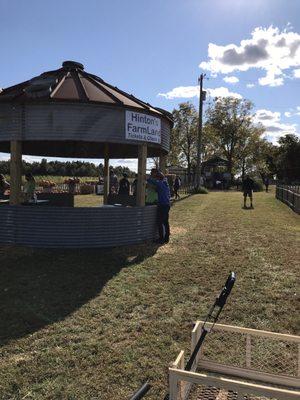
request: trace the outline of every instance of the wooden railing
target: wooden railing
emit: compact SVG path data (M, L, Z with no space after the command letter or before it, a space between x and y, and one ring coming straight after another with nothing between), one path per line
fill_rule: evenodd
M270 399L295 400L300 398L300 336L282 334L239 327L219 324L215 324L213 330L196 359L191 371L185 371L184 351L181 351L175 362L169 369L169 382L170 400L187 400L191 389L193 385L200 385L204 393L214 390L220 394L220 398L225 399L233 398L228 393L235 392L238 400L243 399L246 394L255 395ZM191 351L201 334L203 321L197 321L192 332ZM211 328L212 324L207 322L207 327ZM204 394L203 398L207 398Z

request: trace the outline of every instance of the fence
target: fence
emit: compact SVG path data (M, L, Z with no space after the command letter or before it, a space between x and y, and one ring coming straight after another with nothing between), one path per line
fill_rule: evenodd
M282 334L219 324L215 324L213 331L207 337L201 351L198 355L191 371L184 371L184 352L182 351L175 362L169 370L170 400L188 400L192 387L197 386L192 393L194 399L202 400L211 399L233 400L246 399L272 399L291 400L300 398L300 336ZM192 333L192 351L201 333L202 321L197 321ZM206 326L212 326L208 322Z
M288 205L291 208L297 213L300 214L300 186L298 185L286 185L280 184L276 186L276 198L281 201Z
M193 192L195 188L195 184L193 183L185 183L181 185L178 192L181 194L187 195L193 193Z

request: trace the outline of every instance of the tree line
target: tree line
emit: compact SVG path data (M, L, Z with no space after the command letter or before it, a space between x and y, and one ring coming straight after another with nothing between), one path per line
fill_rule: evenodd
M245 99L238 99L231 97L225 98L215 98L206 111L202 139L202 162L217 155L228 162L228 170L232 177L248 174L262 178L276 176L280 180L288 182L300 181L300 139L295 135L287 134L280 138L277 145L274 145L262 137L266 130L262 124L256 122L253 110L253 103ZM179 165L187 168L187 174L190 178L196 167L198 114L194 106L190 102L180 103L178 108L173 110L174 127L171 136L171 150L168 156L168 163L172 165Z
M53 176L88 177L99 177L104 175L104 166L101 162L98 166L93 163L81 161L65 161L67 162L59 161L48 161L44 158L39 162L27 162L23 160L22 164L22 168L23 174L30 173L34 175L49 176ZM118 166L114 167L110 166L111 170L118 176L121 176L125 172L129 177L133 177L135 173L125 166ZM11 174L10 173L10 161L0 161L0 173L7 175Z

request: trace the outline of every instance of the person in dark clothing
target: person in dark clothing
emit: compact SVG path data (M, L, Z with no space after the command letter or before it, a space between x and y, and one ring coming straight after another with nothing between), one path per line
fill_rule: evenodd
M266 192L268 192L269 183L269 179L267 176L264 181L265 187Z
M179 199L180 197L179 193L178 192L179 189L181 185L181 180L179 176L177 174L176 177L174 181L173 190L174 190L175 200Z
M4 175L0 174L0 198L4 197L4 195L7 189L11 188L10 187L9 183L6 181Z
M244 179L242 183L242 187L244 199L244 208L247 208L246 204L247 198L248 195L250 199L250 208L254 208L253 205L253 195L254 181L248 176L250 175L246 175L246 179Z
M135 174L135 178L131 185L132 195L136 197L137 191L138 178L138 174Z
M129 195L130 191L130 184L128 179L127 178L127 174L125 173L123 173L123 178L120 180L119 185L119 190L118 194L123 195Z
M159 244L169 243L170 231L169 221L170 199L170 190L169 185L167 180L162 173L158 171L155 177L152 177L147 180L149 183L156 187L157 192L158 196L157 215L157 222L159 234Z

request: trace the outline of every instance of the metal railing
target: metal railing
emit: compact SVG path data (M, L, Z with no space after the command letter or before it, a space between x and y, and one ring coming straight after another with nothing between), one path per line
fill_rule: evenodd
M276 198L281 201L288 205L291 208L297 213L300 214L300 185L292 185L278 184L276 187Z

